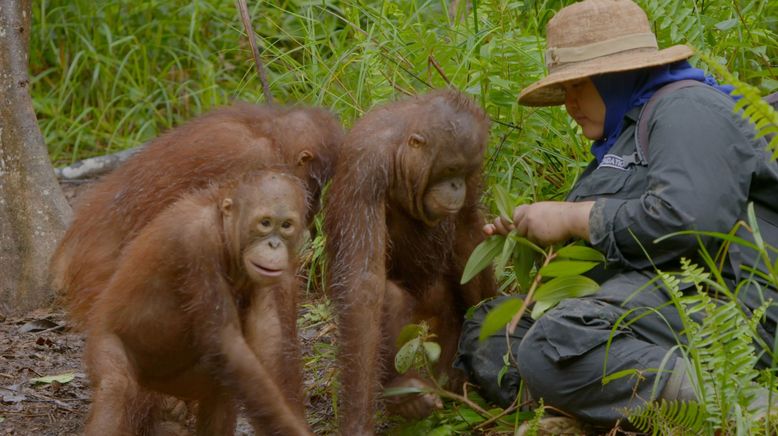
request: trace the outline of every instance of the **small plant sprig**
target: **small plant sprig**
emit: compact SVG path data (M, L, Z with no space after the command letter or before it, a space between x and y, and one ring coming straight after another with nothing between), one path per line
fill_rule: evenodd
M599 290L599 285L593 280L582 275L604 261L604 256L595 249L573 243L557 250L552 246L545 250L523 237L512 232L507 235L495 235L488 238L476 247L465 266L461 283L466 283L493 262L498 276L504 275L508 261L512 261L512 269L508 274L507 280L515 284L513 293L520 292L527 294L523 299L509 299L492 309L486 317L480 331L480 340L485 339L507 325L506 336L513 332L524 313L532 305L531 318L537 319L564 299L589 295ZM512 216L513 202L506 190L499 186L494 186L494 192L498 210L502 216ZM536 255L542 257L542 263L532 274Z
M452 399L464 403L481 414L487 417L491 416L488 412L464 396L446 390L443 386L446 381L434 376L435 372L433 367L440 357L441 351L440 345L434 341L436 336L430 332L429 326L423 321L418 324L409 324L403 327L399 335L396 343L399 349L395 356L395 368L399 374L404 374L411 370L415 370L422 374L433 383L433 387L426 388L410 387L386 388L383 393L384 397L414 393L419 394L433 393L443 398Z
M399 349L395 356L395 368L401 375L413 370L432 383L430 387L402 387L386 388L383 393L384 397L415 394L420 395L434 395L454 402L459 406L447 407L427 419L395 429L394 434L404 435L427 434L452 434L461 431L490 428L496 431L514 431L516 426L533 417L533 412L519 411L518 400L505 409L489 407L483 399L475 392L468 392L468 384L464 385L462 395L449 391L444 386L447 380L441 377L436 377L434 367L440 357L441 347L434 341L435 336L424 321L418 324L408 324L401 330L396 343Z

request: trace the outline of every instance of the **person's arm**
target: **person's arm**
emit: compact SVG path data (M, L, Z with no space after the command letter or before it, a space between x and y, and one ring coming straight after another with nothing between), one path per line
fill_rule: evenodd
M590 211L594 205L594 201L578 202L570 202L548 201L518 206L514 209L512 221L505 217L498 217L493 222L484 226L484 231L487 235L498 234L506 234L515 228L518 234L525 237L538 244L545 246L565 241L572 238L582 239L586 241L590 241L589 222Z
M513 210L513 222L505 217L498 217L491 223L484 226L484 231L487 235L500 234L506 235L515 228L518 234L525 237L531 241L544 246L555 244L573 238L589 241L589 214L594 204L593 200L576 203L565 201L542 201L537 203L522 205Z

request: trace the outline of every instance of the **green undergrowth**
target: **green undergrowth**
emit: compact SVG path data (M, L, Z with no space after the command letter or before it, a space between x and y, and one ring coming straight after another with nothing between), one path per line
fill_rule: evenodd
M484 165L486 206L497 214L503 192L514 202L561 199L588 161L588 143L561 108L528 108L517 105L516 97L521 89L544 75L542 52L544 27L555 11L572 1L551 0L393 1L343 0L282 0L248 2L274 97L281 102L326 106L338 114L347 127L374 105L433 88L451 86L468 92L486 109L492 121L491 138ZM244 32L234 2L211 0L177 1L147 0L131 1L43 0L34 1L30 59L34 105L53 163L58 166L138 145L211 108L237 99L260 103L264 99ZM714 72L720 80L737 85L748 102L778 88L778 2L771 0L638 0L654 23L661 47L687 42L704 55L704 61L694 57L691 63ZM472 406L449 398L443 411L420 423L418 434L463 434L486 431L510 433L527 416L512 412L490 423L474 418ZM324 278L323 239L319 218L305 256L309 294L320 296ZM528 279L531 266L503 259L497 267L505 291ZM768 134L776 114L757 107L751 114ZM307 323L329 315L323 307L310 306ZM489 412L492 408L475 396L471 403ZM514 241L511 250L530 250L526 244ZM336 411L336 389L328 387ZM322 346L322 353L332 354L329 346Z

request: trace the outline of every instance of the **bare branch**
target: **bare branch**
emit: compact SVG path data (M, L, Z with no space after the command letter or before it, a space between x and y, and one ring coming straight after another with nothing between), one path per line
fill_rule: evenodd
M266 102L270 104L274 103L267 79L265 69L260 57L260 53L257 45L254 31L251 24L251 19L247 5L246 0L237 0L237 6L240 12L242 22L247 34L250 46L252 50L255 63L259 76Z

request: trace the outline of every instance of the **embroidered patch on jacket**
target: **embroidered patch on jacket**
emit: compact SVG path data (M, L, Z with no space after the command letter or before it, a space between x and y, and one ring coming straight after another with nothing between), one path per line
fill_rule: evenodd
M598 166L598 168L606 167L618 169L622 170L626 170L627 166L627 163L623 157L616 155L610 154L606 154L603 158L601 162Z

